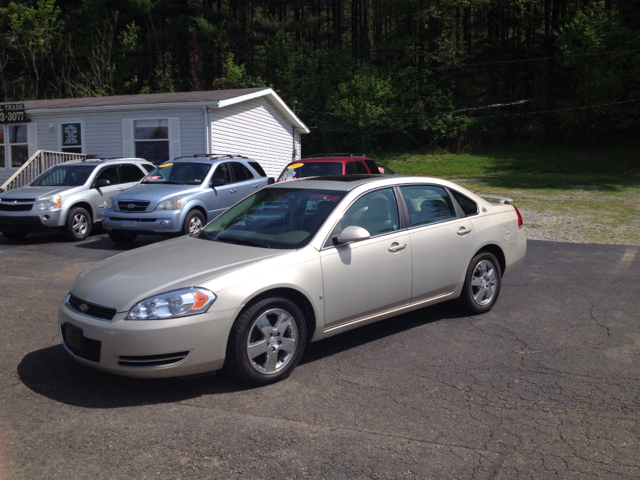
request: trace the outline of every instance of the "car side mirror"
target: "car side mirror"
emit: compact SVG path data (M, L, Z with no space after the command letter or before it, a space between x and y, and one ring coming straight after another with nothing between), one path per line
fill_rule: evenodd
M210 184L212 188L213 188L225 185L226 183L225 179L221 178L213 178Z
M334 244L338 245L353 242L357 242L365 240L370 238L370 233L365 229L361 227L352 225L347 227L336 237L334 237Z
M96 188L101 188L106 187L111 185L111 183L109 180L105 179L98 179L95 185Z
M268 185L274 184L275 182L275 178L273 177L268 177Z

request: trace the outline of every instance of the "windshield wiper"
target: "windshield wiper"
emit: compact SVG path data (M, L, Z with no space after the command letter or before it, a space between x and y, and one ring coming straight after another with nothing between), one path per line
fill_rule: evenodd
M270 245L268 243L259 241L242 239L227 237L216 236L216 240L221 242L230 243L238 245L252 246L264 248L270 248Z

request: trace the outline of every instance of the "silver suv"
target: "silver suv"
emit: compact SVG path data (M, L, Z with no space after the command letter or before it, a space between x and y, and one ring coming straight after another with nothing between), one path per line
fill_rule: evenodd
M137 184L155 165L141 158L116 158L114 159L93 159L75 160L54 166L47 170L27 186L10 190L0 194L0 230L4 236L10 239L23 239L30 232L52 228L61 228L66 237L73 241L83 240L88 236L94 223L101 220L101 211L104 206L105 200L118 193Z
M201 154L187 157L181 157L160 165L142 180L139 185L106 201L105 207L102 212L102 223L112 240L117 243L130 243L140 234L197 234L207 222L213 219L228 208L252 193L274 182L274 178L268 178L258 162L238 155Z

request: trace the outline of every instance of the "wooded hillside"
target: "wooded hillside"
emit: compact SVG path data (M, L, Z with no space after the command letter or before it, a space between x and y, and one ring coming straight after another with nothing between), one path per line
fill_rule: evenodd
M638 134L640 105L640 0L181 0L48 0L0 2L0 101L271 86L291 105L297 100L297 112L313 133L305 138L305 151L444 148L451 150L514 144L574 142L586 144Z

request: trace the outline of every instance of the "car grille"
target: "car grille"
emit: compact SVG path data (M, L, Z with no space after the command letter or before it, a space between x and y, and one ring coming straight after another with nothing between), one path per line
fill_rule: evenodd
M101 351L101 342L97 340L90 339L86 337L82 337L82 351L78 351L73 347L67 344L66 334L66 330L62 327L62 337L66 347L75 355L79 357L92 362L99 363L100 359Z
M178 363L185 359L189 353L189 351L185 351L168 354L140 356L119 356L118 365L122 366L139 368L152 367L165 366Z
M72 309L83 315L105 320L111 321L117 312L115 308L106 307L86 302L78 298L71 294L70 293L67 302ZM80 306L84 305L84 307Z
M120 211L125 212L144 212L149 204L151 202L145 201L146 202L138 201L118 201L118 207Z
M4 199L4 201L0 203L0 211L30 211L33 207L33 203L28 203L36 200L34 199L30 199L16 200L17 203L6 203L10 201L9 199Z

